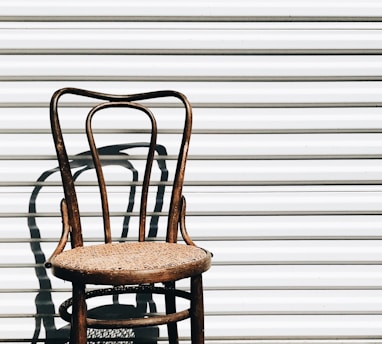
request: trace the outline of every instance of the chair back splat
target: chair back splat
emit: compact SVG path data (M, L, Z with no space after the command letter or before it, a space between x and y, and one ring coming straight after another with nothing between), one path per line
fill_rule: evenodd
M53 94L50 105L50 116L52 133L57 155L64 193L61 208L63 226L62 235L57 247L46 264L56 277L72 282L73 288L72 298L65 301L59 310L61 317L71 323L70 339L71 343L86 344L90 329L106 329L110 331L123 328L131 329L167 324L167 333L170 343L178 343L177 322L189 318L191 326L191 343L196 344L204 344L204 320L202 274L210 268L212 254L204 249L197 247L188 234L185 226L186 204L183 194L183 187L192 123L192 108L186 97L181 93L169 90L125 95L115 95L74 88L63 88ZM135 195L136 186L141 185L137 241L125 240L113 241L111 218L104 167L108 165L120 165L131 171L134 179L130 184L130 200L127 212L132 214L131 200ZM109 146L97 146L95 135L98 129L94 126L95 119L115 109L126 109L127 117L136 114L147 121L149 129L143 129L149 138L144 142L125 143ZM104 244L84 245L84 240L78 194L76 192L76 180L82 172L95 169L101 203L104 234ZM168 156L166 149L158 140L158 124L152 110L152 100L173 97L181 103L185 111L177 157ZM90 150L72 156L67 152L68 138L65 145L63 131L60 124L65 116L62 112L69 112L72 104L62 111L60 99L65 95L83 98L88 101L99 103L89 105L90 110L85 121L86 140ZM154 163L158 164L162 174L157 185L156 203L154 212L150 214L152 221L155 214L161 211L164 200L164 188L169 186L166 159L176 161L172 180L165 236L165 241L145 240L156 236L156 230L150 227L149 235L146 233L149 197L152 187L151 177ZM127 293L164 295L165 313L150 316L145 313L132 315L126 314L121 318L120 304L115 302L119 295ZM92 310L87 311L87 299L107 295L113 295L114 303L108 306L108 316L95 318ZM144 148L144 158L135 158L144 162L142 182L138 181L137 173L126 150ZM175 281L190 277L190 291L175 289ZM177 311L175 305L178 297L190 300L190 308ZM87 291L86 284L105 286L97 290ZM70 236L71 248L65 249L66 242ZM183 243L177 243L179 233L183 238ZM89 103L75 102L82 108ZM124 225L130 221L129 216L124 219ZM125 229L122 230L121 240L125 237ZM134 133L135 128L126 128ZM72 306L72 315L67 311ZM78 171L72 172L75 167Z

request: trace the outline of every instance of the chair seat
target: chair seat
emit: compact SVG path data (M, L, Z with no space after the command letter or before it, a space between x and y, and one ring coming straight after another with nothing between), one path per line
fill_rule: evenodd
M135 242L131 243L117 243L78 247L61 253L51 261L53 274L60 278L71 281L94 284L127 285L172 281L200 274L209 269L211 262L211 254L203 249L191 245L161 242Z

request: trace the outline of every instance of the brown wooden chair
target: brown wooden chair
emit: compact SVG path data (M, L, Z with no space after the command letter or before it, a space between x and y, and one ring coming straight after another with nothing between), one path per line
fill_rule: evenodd
M72 282L72 298L62 304L59 311L62 318L71 322L71 343L82 344L87 342L87 328L132 328L167 324L169 343L178 343L177 322L189 318L191 322L191 341L195 344L204 343L204 319L202 273L209 269L211 262L211 253L196 246L187 233L185 223L186 205L182 190L191 131L192 113L191 106L185 96L175 91L160 91L129 95L113 95L72 88L66 88L56 91L52 97L50 107L51 125L65 196L61 203L63 229L61 238L56 249L46 264L56 277ZM151 128L150 139L142 184L139 217L138 241L112 242L110 219L107 191L102 165L95 142L92 124L93 117L112 108L123 108L134 109L138 115L147 118ZM81 218L74 181L58 115L58 104L61 97L66 94L96 99L102 102L92 107L86 119L86 133L97 177L101 200L104 234L104 244L85 245L81 227ZM147 209L151 170L157 145L156 141L158 131L155 117L148 107L138 102L167 97L176 97L185 107L185 117L183 131L172 186L167 219L166 241L146 241L146 219L149 213ZM87 313L87 299L105 295L117 295L125 293L148 293L165 295L165 313L146 316L142 318L112 319L92 319ZM176 289L175 281L190 278L190 291ZM176 308L177 298L190 300L190 307L179 311ZM86 284L109 286L94 290L87 291ZM70 236L71 249L65 250L65 246ZM179 231L185 243L177 243ZM67 311L72 306L72 315Z

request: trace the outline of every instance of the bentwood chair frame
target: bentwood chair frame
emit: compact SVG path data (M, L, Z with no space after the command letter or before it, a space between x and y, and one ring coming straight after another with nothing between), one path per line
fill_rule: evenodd
M83 344L87 342L87 328L132 328L167 324L169 343L178 343L177 322L189 318L191 322L191 340L193 344L204 344L204 317L202 273L209 269L211 262L211 253L196 246L187 233L185 221L186 205L182 192L192 124L192 108L186 97L181 93L174 91L159 91L128 95L114 95L73 88L64 88L55 92L52 97L50 107L51 128L56 150L64 192L64 198L61 203L61 210L63 225L62 235L56 249L46 264L56 277L72 282L72 298L64 302L59 309L61 317L71 323L71 344ZM111 227L106 184L104 178L102 166L93 135L92 120L96 113L109 108L127 108L134 109L148 117L152 128L143 180L139 216L139 233L138 242L112 243ZM66 94L88 97L102 102L91 108L86 121L86 132L100 191L105 244L85 246L81 226L81 219L75 186L58 114L59 99ZM167 221L166 242L145 242L147 208L151 169L155 156L157 133L156 119L148 107L136 102L167 97L174 97L181 101L185 110L185 120L173 183ZM87 316L87 299L104 295L117 295L125 293L144 293L161 294L165 296L166 313L141 318L113 319L92 319ZM190 291L176 289L175 281L190 277ZM190 300L190 308L177 311L176 306L177 297ZM92 261L93 257L98 257L101 251L106 253L101 262L110 262L111 266L98 266L99 260ZM106 285L111 287L86 292L86 284ZM179 230L185 243L177 244ZM70 236L71 249L64 250ZM144 257L148 259L147 263L140 262ZM72 306L72 315L67 311ZM133 258L129 258L129 254L133 254ZM159 282L164 286L156 286Z

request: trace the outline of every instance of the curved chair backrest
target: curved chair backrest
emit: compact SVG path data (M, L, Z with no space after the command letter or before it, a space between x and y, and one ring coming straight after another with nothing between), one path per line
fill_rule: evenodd
M139 216L139 241L144 241L146 236L146 225L147 203L152 163L155 159L155 152L162 155L160 147L156 141L158 132L155 117L148 107L136 102L166 97L175 97L181 101L185 109L185 118L180 147L173 182L168 215L166 238L167 242L176 243L178 234L178 228L182 205L182 192L185 169L191 132L192 118L191 106L183 94L173 91L164 91L152 92L130 95L114 95L73 88L66 88L56 91L51 100L50 109L51 126L62 178L65 196L68 206L69 221L72 231L71 235L72 247L82 246L83 242L80 215L76 191L74 183L76 176L72 174L71 163L65 145L59 118L59 100L63 95L68 94L96 99L102 102L92 107L87 117L86 124L86 131L92 158L92 163L96 171L101 198L105 243L111 242L110 216L106 188L100 156L100 152L95 143L92 125L92 119L97 113L110 108L132 108L142 115L147 116L151 125L150 141L147 145L148 151L142 186L141 200ZM119 146L121 150L127 147Z

